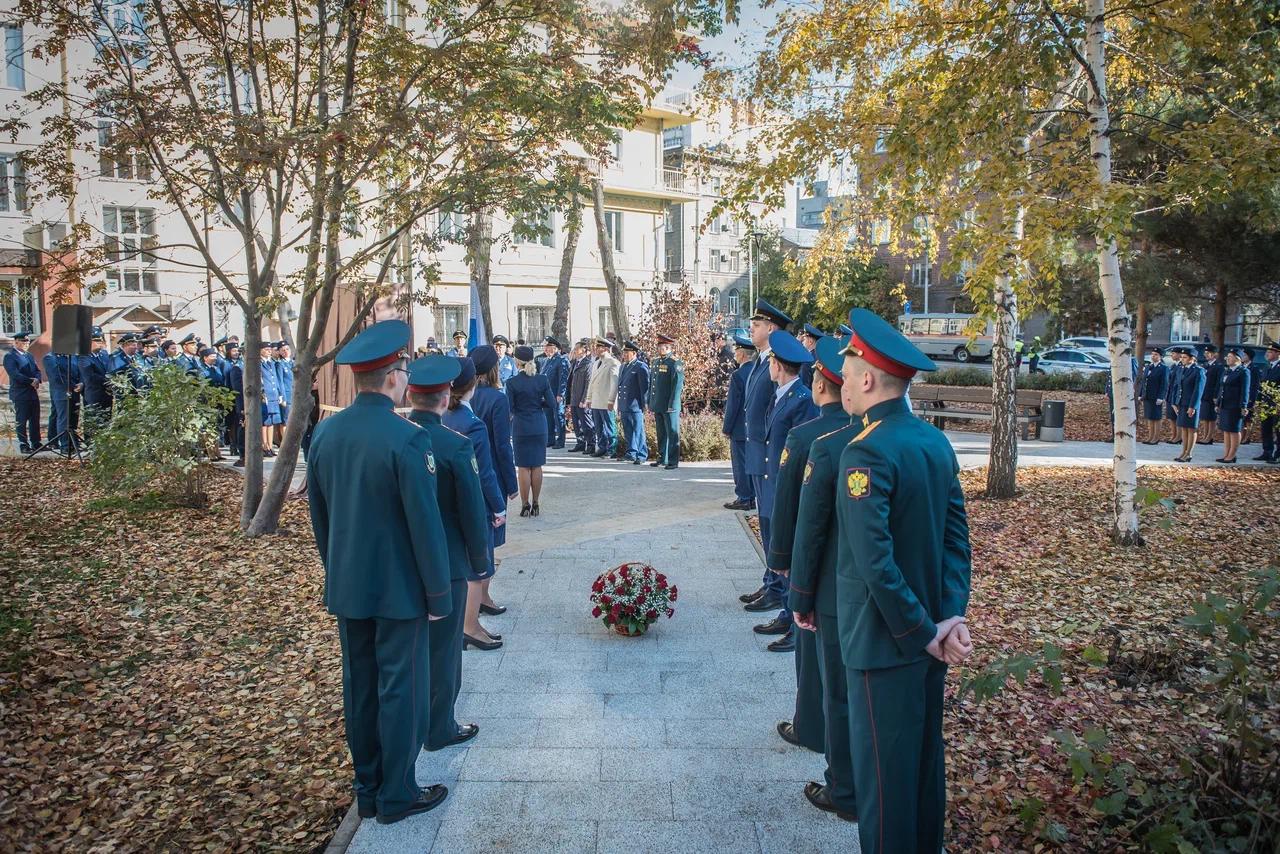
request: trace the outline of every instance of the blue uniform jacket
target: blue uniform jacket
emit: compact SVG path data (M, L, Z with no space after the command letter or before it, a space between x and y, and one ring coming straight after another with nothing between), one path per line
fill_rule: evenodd
M1255 403L1264 392L1261 386L1262 382L1280 385L1280 359L1274 363L1270 363L1263 367L1260 380L1257 391L1254 395ZM1275 403L1274 394L1268 394L1268 396Z
M450 557L438 502L436 464L431 440L425 429L396 415L389 397L375 393L360 393L348 408L317 423L309 450L307 471L310 512L317 548L325 569L324 603L331 614L350 619L376 618L402 620L448 616L451 610Z
M1257 360L1248 365L1247 370L1250 375L1250 387L1249 408L1251 409L1260 397L1261 391L1261 387L1266 370L1266 364Z
M509 355L505 355L499 358L498 366L499 377L504 389L507 381L519 371L514 358Z
M1223 373L1225 366L1221 361L1216 360L1212 363L1204 366L1205 380L1201 402L1214 402L1218 399Z
M275 360L260 361L262 386L262 399L268 414L275 415L280 414L279 401L280 394L278 374L275 367Z
M465 402L455 409L447 411L442 415L442 423L450 429L467 437L471 442L474 455L478 465L481 488L486 506L490 513L496 515L506 511L506 497L500 486L495 469L488 431L484 423Z
M60 354L46 353L42 359L43 372L49 385L50 394L65 395L67 390L81 384L82 378L78 362L78 357Z
M1183 368L1178 377L1179 390L1178 395L1179 406L1197 410L1198 415L1206 381L1206 372L1204 368L1198 365L1191 365Z
M753 367L753 362L746 362L734 370L731 375L726 398L722 429L723 433L733 440L741 441L746 439L745 388L746 379Z
M567 357L560 352L553 356L546 359L541 366L540 374L547 378L553 397L563 401L566 397L570 366Z
M1217 402L1220 409L1231 410L1241 410L1248 407L1251 394L1251 373L1242 366L1223 370L1219 386Z
M294 360L276 360L274 363L276 367L278 390L286 405L290 404L294 385Z
M109 354L104 348L94 353L80 357L80 366L81 379L84 384L83 395L85 403L90 406L104 404L109 400L109 393L107 389L107 378L109 363Z
M1165 400L1168 377L1168 368L1162 363L1154 364L1149 363L1143 367L1142 378L1142 387L1140 391L1140 396L1143 400L1160 401Z
M622 365L619 372L617 403L619 411L644 412L650 385L650 367L636 359Z
M505 496L515 495L518 491L511 438L511 411L509 402L503 391L481 384L476 386L470 405L474 413L481 418L487 428L497 477Z
M203 375L203 371L204 365L197 356L193 356L183 353L176 357L177 363L188 373L198 376Z
M548 416L556 411L557 405L546 374L532 375L518 374L509 381L506 388L506 394L510 403L511 415L511 435L518 437L547 435Z
M35 360L28 352L22 352L15 349L6 352L2 363L9 380L9 398L14 401L38 401L38 393L35 384L42 379Z
M766 441L768 428L767 413L777 387L770 377L768 357L762 358L758 357L750 363L752 370L746 375L744 389L745 446L744 467L747 474L759 476L766 474Z
M797 379L788 389L772 408L768 415L766 439L766 469L764 477L768 480L776 480L788 434L792 428L817 417L819 413L818 407L813 402L810 390Z
M107 376L113 377L119 374L126 374L134 388L141 388L147 380L142 374L142 366L138 364L138 358L134 356L126 356L124 350L117 348L107 361Z
M1180 362L1169 367L1166 383L1166 405L1178 405L1181 391L1181 377L1184 370Z
M244 411L243 361L229 362L225 376L227 385L235 394L233 413L239 415Z
M227 387L227 379L225 374L216 363L209 365L202 366L203 375L211 385L219 387Z

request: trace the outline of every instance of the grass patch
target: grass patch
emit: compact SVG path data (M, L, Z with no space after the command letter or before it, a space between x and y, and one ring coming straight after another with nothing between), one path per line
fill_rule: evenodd
M120 511L133 514L141 514L173 509L180 507L166 494L157 490L136 495L112 495L93 499L87 502L86 509L97 512L110 511Z

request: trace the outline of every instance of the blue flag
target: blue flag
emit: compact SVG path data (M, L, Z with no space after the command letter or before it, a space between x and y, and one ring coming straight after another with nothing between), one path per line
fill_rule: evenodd
M473 349L478 346L488 343L488 335L484 325L479 292L477 283L473 280L470 286L470 318L468 332L468 349Z

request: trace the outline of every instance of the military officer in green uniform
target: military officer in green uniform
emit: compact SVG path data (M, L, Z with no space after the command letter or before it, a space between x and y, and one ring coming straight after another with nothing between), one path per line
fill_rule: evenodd
M663 466L666 470L677 469L679 460L679 419L684 379L684 363L673 356L675 340L661 333L656 336L658 356L650 365L651 379L649 393L649 409L655 414L657 458L650 466Z
M934 364L882 318L862 308L850 313L851 337L844 351L842 398L848 413L861 415L866 425L845 447L839 459L836 497L839 538L837 565L838 623L849 694L852 756L861 848L867 854L918 852L936 854L942 848L945 804L944 749L942 738L943 690L947 664L960 663L972 650L964 618L970 587L969 535L956 457L948 439L934 427L914 417L904 397L911 378L919 370L934 370Z
M792 560L803 475L806 470L811 446L816 439L849 424L850 418L842 406L840 392L842 356L836 338L824 337L817 340L816 359L811 376L811 389L814 403L820 408L818 416L790 429L780 456L771 521L771 534L766 563L769 569L783 576L798 572L806 576L812 572L812 567L801 567ZM783 740L824 753L826 745L822 679L819 670L817 638L812 631L801 631L795 637L797 689L795 712L791 721L779 722L777 729ZM813 590L811 582L806 589Z
M392 408L403 398L407 374L404 355L411 334L407 323L390 319L367 328L341 349L335 361L353 369L357 395L352 405L316 424L308 457L308 492L312 525L325 573L324 605L337 617L342 653L345 727L355 773L355 793L359 814L387 824L432 809L445 800L448 790L440 784L421 789L415 779L415 763L428 734L429 622L449 616L452 606L449 553L437 497L437 465L428 431L397 415Z
M408 396L412 409L410 419L424 428L431 439L436 465L438 501L447 541L450 564L451 611L448 617L429 623L429 665L431 674L427 750L437 750L470 740L480 731L477 724L458 725L454 706L462 684L463 629L469 576L489 573L489 516L479 477L479 465L470 439L442 425L442 416L449 406L451 382L462 372L465 360L473 377L474 369L469 359L436 354L418 359L409 366Z
M806 635L814 635L825 725L825 753L827 761L824 783L809 782L804 787L805 796L814 806L854 822L858 816L851 762L848 685L841 652L837 608L836 560L839 540L835 510L837 463L846 444L865 428L861 418L848 419L847 413L843 426L816 439L810 446L804 467L791 560L789 603L802 640ZM821 338L816 348L814 395L818 395L818 381L831 380L839 389L843 376L834 370L843 364L842 352L849 338Z

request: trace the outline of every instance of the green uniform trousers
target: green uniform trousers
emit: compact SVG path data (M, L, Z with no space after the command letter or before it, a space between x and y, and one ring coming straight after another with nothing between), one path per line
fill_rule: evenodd
M843 664L836 616L817 613L817 662L820 674L825 725L825 754L827 762L825 785L831 800L837 808L852 813L857 810L850 743L849 698L846 670Z
M942 847L945 806L944 753L942 736L943 698L946 665L930 657L904 666L872 670L847 669L852 757L859 821L859 835L863 854L938 854Z
M429 622L429 664L431 677L429 692L429 726L426 744L428 750L437 750L449 745L457 735L458 729L454 708L462 683L462 650L464 622L467 594L467 579L453 579L450 584L451 611L447 617Z
M801 745L815 752L825 753L825 717L823 707L823 684L820 672L818 643L815 632L793 628L795 635L795 659L797 686L795 709L792 721L794 732Z
M656 438L656 449L657 461L662 465L676 465L679 461L679 412L655 412Z
M408 808L421 792L415 777L415 765L427 733L429 662L428 619L351 619L338 617L342 654L345 727L355 773L355 790L358 804L375 807L380 814L396 813Z

